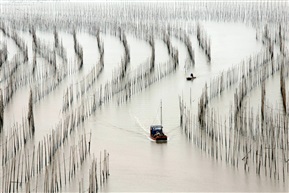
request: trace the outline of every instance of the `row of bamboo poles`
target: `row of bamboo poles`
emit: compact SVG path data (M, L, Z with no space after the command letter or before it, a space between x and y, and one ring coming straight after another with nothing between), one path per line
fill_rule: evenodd
M242 167L246 171L254 172L258 175L265 176L273 179L282 181L284 184L288 179L289 170L288 161L289 156L288 145L289 140L288 135L288 117L281 114L274 114L270 108L265 108L265 121L261 121L260 114L254 114L251 109L241 110L236 121L232 112L229 118L224 120L216 110L210 108L206 110L206 115L203 121L206 124L201 125L196 117L191 111L190 107L186 105L182 99L180 99L180 117L181 127L184 131L187 137L200 149L212 157L213 159L224 162L238 168Z
M289 134L287 110L288 101L286 95L286 89L285 80L289 75L287 63L288 59L286 55L275 53L270 45L275 45L269 32L264 32L264 37L266 37L264 41L266 48L254 57L250 57L247 62L243 62L239 65L230 69L226 72L222 72L218 77L213 80L209 86L205 85L198 104L198 115L193 115L191 105L186 105L182 97L179 98L180 114L180 124L182 129L188 138L193 141L196 146L216 160L223 161L237 168L243 167L246 172L252 171L261 176L265 176L286 183L288 180L289 168L288 164L289 152ZM238 86L235 91L233 105L230 106L229 116L220 116L219 112L210 106L210 101L214 97L222 94L225 89L229 89L239 81ZM270 105L266 96L266 80L280 72L280 87L282 99L282 108L277 110ZM255 87L261 87L261 104L260 111L254 111L249 102L247 96ZM207 88L211 89L210 90L209 98Z
M207 31L205 31L203 26L200 25L202 24L197 23L196 30L196 34L199 45L200 46L202 50L204 50L205 53L208 59L208 61L211 61L211 41L206 32Z
M102 104L100 99L107 98L104 93L102 95L102 88L100 88L100 95L94 94L93 100L90 104L82 102L83 103L68 115L66 120L70 118L71 122L70 125L70 129L78 126L83 123L86 118L96 109L96 106ZM52 132L52 138L47 136L46 140L54 139L54 145L46 151L48 156L47 160L45 157L45 164L43 165L51 164L53 158L57 154L58 150L62 145L68 135L68 127L60 126L61 130L56 128L56 132ZM166 75L171 69L175 69L177 64L177 51L173 50L172 54L174 61L169 63L172 67L168 66L164 72L159 66L156 70L154 70L156 74L147 83L151 84L152 83ZM54 174L49 174L49 171L46 170L46 178L48 182L45 186L45 191L58 191L60 188L59 181L60 177L57 178ZM24 183L26 183L26 191L30 191L32 186L28 180ZM11 191L11 185L7 186L3 185L2 187L4 191ZM28 123L34 119L32 115L29 110L29 116ZM61 167L57 166L52 166L52 171L57 171L56 167ZM39 41L35 41L37 46L39 46ZM75 170L71 170L72 176L73 176ZM48 176L54 176L50 178L51 183L50 184ZM24 141L28 141L27 138L24 138ZM46 142L43 142L45 147ZM29 100L31 105L33 103ZM140 75L136 76L140 78ZM63 136L61 138L61 132ZM26 178L29 179L29 177ZM38 95L33 95L36 96ZM42 167L37 167L40 168ZM36 189L37 191L37 186ZM34 131L34 127L33 128Z
M33 101L38 101L56 88L66 75L67 71L67 61L62 69L58 68L56 57L58 54L65 62L66 54L58 35L56 29L68 30L73 29L77 26L83 30L95 25L101 29L117 33L117 30L111 30L123 25L122 31L135 31L136 36L149 37L149 43L152 48L152 54L149 60L142 65L135 71L130 74L126 73L127 63L125 61L115 70L113 78L92 91L92 95L88 98L87 90L92 89L98 73L104 67L103 56L104 50L99 37L99 31L96 30L97 46L101 54L100 61L96 68L92 70L82 83L78 84L80 93L81 99L75 106L72 106L74 94L73 87L69 87L64 97L64 111L69 110L50 135L45 136L43 140L39 142L37 148L33 147L32 153L28 153L28 147L25 146L31 137L31 128L29 124L33 118L29 112L28 118L24 118L25 122L11 133L3 137L7 140L2 144L5 164L1 186L3 192L10 192L18 189L18 185L26 184L21 190L55 192L60 191L67 182L73 183L77 171L85 161L90 148L90 140L87 140L85 135L81 135L78 145L70 146L66 156L63 149L68 146L64 143L69 140L69 136L78 127L105 102L115 96L119 102L126 101L134 94L142 90L170 73L175 71L178 64L178 53L176 49L172 48L169 35L161 36L166 44L171 59L165 64L155 64L155 49L154 38L151 34L161 34L162 29L166 29L163 24L158 24L158 18L165 19L171 19L168 13L155 15L154 7L148 10L131 4L133 16L125 19L123 23L116 22L114 14L122 13L123 9L98 6L94 7L88 6L84 9L90 11L77 11L84 7L74 7L70 5L63 11L63 6L55 7L55 16L52 22L48 9L39 9L27 7L24 11L21 6L15 13L14 7L18 9L17 6L7 9L6 5L3 6L3 18L9 20L13 26L18 28L29 29L33 40L34 54L32 75L37 71L37 54L45 59L52 69L45 70L39 69L38 77L35 82L39 82L41 78L45 80L32 89ZM265 159L261 159L254 153L264 151L265 147L257 145L254 139L248 142L240 141L240 146L237 142L240 137L241 129L231 132L230 136L238 136L235 138L226 138L220 134L229 133L225 130L216 137L216 113L208 108L207 85L204 90L203 101L201 105L200 115L203 126L211 138L201 132L204 130L192 129L185 129L187 133L198 141L198 145L215 157L220 157L235 165L239 163L235 150L242 146L247 170L251 164L258 163L258 170L260 174L260 165L271 163L270 175L281 176L277 168L283 166L277 161L267 161L273 159L273 155L279 155L274 148L266 153ZM20 63L15 63L11 65L5 65L14 76L6 76L10 91L3 89L3 93L11 98L13 93L19 86L33 81L29 71L23 71L25 75L14 74ZM89 192L95 192L98 188L97 182L104 182L109 173L108 161L100 161L100 180L97 180L96 159L93 159L89 177ZM219 15L213 19L225 18L238 19L246 19L246 15L256 15L244 5L236 14L232 12L220 13L213 7L201 13L197 19ZM46 30L54 25L54 47L52 52L49 47L37 38L35 29L40 30ZM78 42L75 29L72 33L74 38L74 49L78 59L78 70L82 68L83 62L83 53L82 48ZM181 13L177 17L191 18L184 12L180 12L180 8L184 8L190 13L194 10L199 13L195 5L182 7L188 4L177 4L176 11L171 14ZM210 56L210 42L203 39L209 39L202 35L200 30L199 37ZM126 39L121 35L123 44L125 48L125 59L129 62L129 48ZM240 109L239 116L255 118L251 113ZM215 149L216 144L232 144L220 149ZM283 19L267 13L266 16L278 21ZM241 132L252 131L253 126L251 121L249 126ZM76 10L74 15L66 14L71 7ZM144 24L130 25L129 22L140 23L135 21L144 21ZM81 191L85 190L82 179L79 186ZM268 126L266 135L271 137L272 133ZM279 125L283 127L282 120L279 116L272 121L280 119ZM274 139L281 136L282 132L274 134ZM186 39L186 44L190 53L190 42ZM43 176L35 175L35 167ZM231 126L226 128L233 128L234 120L231 116ZM182 24L175 24L173 28L178 29ZM270 7L266 7L265 13L272 11ZM109 161L109 157L105 152L104 159ZM104 22L98 20L101 18L109 18ZM4 144L9 144L11 140L12 145L6 148ZM83 14L87 19L83 20L79 13ZM273 148L275 141L269 141ZM11 149L17 152L9 155ZM282 138L284 145L288 139ZM255 151L250 151L252 143ZM242 123L247 119L237 120ZM23 18L27 18L27 22L23 22ZM268 113L264 113L264 117L268 117ZM268 47L271 53L273 48ZM282 6L277 9L283 10ZM222 80L220 85L226 80ZM187 121L187 116L183 116ZM207 118L210 114L211 119ZM188 122L182 119L184 123Z
M84 28L88 29L93 25L100 27L103 29L116 23L127 25L127 27L133 26L132 23L136 23L141 26L138 21L146 22L145 26L158 25L163 25L169 22L184 20L189 21L197 21L204 20L240 22L257 26L263 21L268 21L278 23L283 23L287 21L285 16L288 12L285 1L276 3L271 2L267 3L255 2L243 4L239 2L176 2L172 8L172 4L159 3L154 6L147 4L139 4L132 2L120 2L115 4L97 4L97 6L91 6L94 4L88 3L81 5L75 4L54 6L52 3L46 6L52 6L51 9L43 9L38 3L36 6L25 9L19 5L11 7L4 5L2 11L6 19L11 21L12 25L22 29L28 26L36 25L40 28L46 30L51 26L55 26L63 29L69 31L77 26L80 28ZM119 15L123 15L122 20L115 20ZM69 14L71 11L75 11L73 15ZM55 17L51 18L52 13ZM140 35L142 33L140 29L139 31ZM106 18L105 22L102 18Z
M5 27L5 30L7 37L13 39L15 43L23 53L17 53L9 63L4 65L2 69L3 74L3 78L6 82L6 85L4 89L4 105L6 106L9 102L16 90L20 87L25 85L29 83L38 82L42 82L34 85L34 98L35 102L44 97L48 93L55 89L60 82L65 78L68 73L66 60L66 52L63 46L61 40L61 43L55 43L56 47L55 46L54 51L50 51L49 46L41 42L39 38L36 37L36 32L34 28L31 28L30 31L33 41L33 64L32 73L25 67L21 68L20 64L27 62L28 58L27 47L22 39L18 36L16 32L8 27ZM38 54L48 62L52 67L52 72L46 72L44 68L39 68L37 74L35 74L36 62L36 54ZM60 55L65 64L57 71L56 64L56 53ZM55 42L59 41L57 32L54 32ZM43 89L46 84L49 84L49 89ZM55 74L56 78L52 79L51 73ZM17 70L22 72L17 74ZM48 79L47 83L44 82L47 78Z
M9 27L8 27L3 23L1 23L0 26L1 29L0 29L3 33L6 36L10 38L14 41L16 45L23 54L24 59L24 63L26 63L28 60L28 48L24 41L19 36L17 32L13 29Z
M2 192L26 191L27 192L33 191L48 192L60 192L65 186L74 181L76 175L79 170L82 170L82 165L86 162L87 158L90 153L90 139L87 139L86 134L80 136L77 145L70 146L69 153L58 151L60 147L57 140L57 135L53 134L52 136L48 136L38 143L38 146L29 149L25 148L20 149L15 156L6 161L5 166L3 169L1 177ZM105 150L104 152L103 161L100 156L99 171L99 178L96 172L89 176L99 180L99 186L102 186L106 181L109 175L109 155ZM87 187L91 188L91 181Z
M31 90L30 92L28 104L28 111L27 116L22 117L22 122L21 124L15 123L13 127L9 130L8 129L8 134L4 137L5 143L1 144L3 152L2 153L2 166L10 159L14 157L21 148L25 146L28 141L28 140L32 138L35 132L35 125L34 120L32 92ZM2 101L1 107L2 107L1 111L2 119L2 125L3 123L3 115L4 113L3 98L1 98L0 101ZM14 151L9 151L9 150L13 150Z
M219 74L219 76L212 78L209 85L210 88L209 97L211 99L220 95L221 95L224 90L229 89L236 85L237 82L243 79L253 78L258 79L263 79L269 76L273 75L280 70L280 66L282 65L283 61L280 55L277 55L276 59L271 60L270 55L267 49L266 49L255 55L251 56L247 59L243 60L241 63L230 68L226 71ZM261 81L255 81L256 84Z
M75 84L74 83L70 84L66 90L63 97L63 104L62 111L64 112L69 109L72 105L74 100L74 94L75 92L76 101L80 99L86 95L94 86L104 67L104 45L102 40L100 40L99 31L100 30L98 30L95 35L98 43L97 45L99 50L100 56L98 63L94 66L88 74L88 75Z
M178 58L178 51L172 46L169 35L163 31L162 38L167 47L169 55L170 56L169 61L163 64L156 64L155 59L155 43L154 36L150 36L147 40L152 49L151 54L152 52L150 59L145 62L138 67L135 71L130 72L129 76L122 82L123 70L116 70L113 77L112 81L105 85L105 90L111 91L110 97L116 94L118 95L118 100L117 98L118 103L126 102L132 95L146 88L155 82L161 79L172 72L175 71L179 63ZM121 68L124 68L122 64Z
M287 107L288 109L287 104L286 89L285 81L285 77L288 77L289 73L288 66L283 65L281 66L280 75L280 87L282 99L283 108L286 115L287 111L288 113Z
M148 61L141 65L133 72L131 72L129 77L124 80L120 81L121 73L117 73L112 80L107 81L106 83L102 84L97 88L93 90L89 97L86 94L81 98L79 106L76 107L80 113L77 117L77 124L85 120L99 108L103 104L108 102L114 97L117 99L118 103L125 102L134 94L141 91L157 81L158 81L170 73L176 70L177 64L171 59L170 61L164 64L159 64L152 74L150 72L150 62ZM85 84L83 84L83 90L85 90ZM75 96L72 93L70 96L71 97Z
M2 66L6 61L8 57L7 44L8 43L2 42L1 41L2 46L0 52L0 67L2 67Z
M89 193L93 193L98 192L99 187L103 186L105 183L109 175L110 175L109 170L109 154L105 149L104 151L103 157L103 161L101 160L102 154L100 151L99 173L99 178L96 176L98 176L97 171L97 160L94 156L93 158L91 166L89 170L89 186L88 191ZM80 192L83 192L81 189Z
M56 27L55 27L53 32L54 40L54 50L58 56L60 56L64 63L65 63L69 62L67 60L67 55L66 50L63 45L62 39L59 40L59 37L58 32Z
M64 92L63 96L62 111L62 112L66 112L68 109L72 107L73 103L73 98L74 100L73 93L73 85L70 85Z
M22 148L24 148L27 143L33 136L33 131L31 131L28 123L28 119L24 117L21 124L16 123L10 130L3 138L3 140L1 140L1 165L4 166L7 162L15 157Z
M267 34L274 34L271 32L266 32L268 29L268 27L265 27L263 33L264 44L267 44L265 49L257 54L249 57L248 59L243 60L240 64L236 65L225 72L223 72L218 76L214 78L210 81L210 99L220 95L226 89L228 89L235 85L239 81L246 82L246 78L253 82L253 87L258 85L270 76L272 76L277 72L282 71L281 67L285 65L284 60L281 54L275 53L276 57L273 59L273 45L272 45L274 37ZM243 83L239 83L239 88L240 88ZM286 78L288 76L285 72Z
M2 132L4 123L4 105L3 96L2 89L0 89L0 134Z
M34 52L33 50L34 58L38 54L48 62L52 67L51 71L45 72L44 69L38 73L41 76L36 79L38 80L36 84L34 84L34 103L40 100L48 94L57 88L59 85L67 76L70 73L68 69L67 57L65 48L64 48L61 40L59 44L59 39L57 31L55 27L53 32L54 38L54 44L52 52L50 46L44 43L38 38L36 36L35 28L31 28L31 33L33 38ZM37 63L36 60L33 60L33 68L32 73L35 77L35 68ZM60 68L59 60L57 63L56 55L60 56L62 63Z
M2 22L0 27L3 34L5 36L12 39L15 43L20 52L21 53L17 52L10 61L7 61L7 46L8 45L4 44L1 52L1 71L2 71L1 75L2 81L3 81L7 84L6 85L4 89L4 106L6 106L9 102L17 88L14 82L14 78L17 71L21 65L22 64L27 63L28 59L28 49L26 45L23 40L19 37L15 30L12 29L8 27L3 23Z
M41 175L41 171L45 169L44 192L57 192L61 190L63 180L66 185L67 177L69 181L75 177L77 169L82 165L85 160L87 155L90 151L90 139L87 143L86 134L81 136L78 146L70 146L70 159L68 169L68 174L66 174L65 157L62 163L55 158L60 152L60 150L63 146L69 135L84 119L83 111L74 113L78 115L71 114L67 116L63 123L62 122L52 131L51 135L46 136L43 141L38 143L38 148L35 154L35 145L33 148L32 160L30 165L28 160L31 155L27 155L27 153L22 154L22 158L19 158L21 151L26 151L25 145L32 136L35 131L33 122L32 94L30 91L28 118L23 120L25 124L14 129L12 133L5 137L5 141L2 145L2 165L9 169L3 171L3 183L2 188L4 192L18 191L19 185L20 183L20 189L24 183L25 185L25 191L32 191L31 187L36 187L32 190L39 190L39 180L34 171ZM106 175L100 177L101 182L107 179L108 163L106 155L104 161L104 169L99 171L105 171ZM21 164L16 164L17 160L25 160L25 166L22 164L22 168L17 170L9 170L19 165L21 168ZM61 175L62 167L64 167L64 174ZM16 173L8 173L11 171ZM34 181L30 180L34 177ZM15 151L8 151L12 149ZM24 170L25 175L22 174ZM18 174L21 171L21 175Z
M39 172L41 171L43 167L46 167L45 174L44 191L49 192L54 191L60 191L61 187L61 172L59 163L52 161L62 145L68 138L68 133L71 133L73 129L81 124L84 120L85 115L81 113L88 113L80 108L73 111L66 117L63 124L61 122L52 133L52 136L47 136L47 138L44 138L44 142L39 143L38 149L39 147L38 153L42 147L42 151L45 152L46 157L44 157L39 154L39 160L44 160L44 164L40 162L34 167L37 167ZM2 157L3 162L7 167L7 161L10 161L12 159L16 160L17 154L20 150L25 149L25 145L32 136L35 130L33 118L32 97L32 92L30 92L29 104L28 119L24 118L26 124L15 130L12 135L5 137L6 141L2 144L3 148L3 152ZM11 173L3 172L3 184L2 188L3 192L10 192L15 190L15 186L10 185L14 183L17 184L17 190L19 185L25 184L25 190L28 191L40 189L38 184L38 177L36 178L35 187L34 189L31 189L33 186L30 180L35 174L27 172L27 167L29 172L31 170L28 168L33 166L25 164L26 169L25 182L21 179L20 184L18 179L11 181L11 179L15 176L15 173L11 175ZM74 159L71 159L69 178L75 177L75 167L78 168L83 162L86 156L81 151L75 154L75 150L80 148L75 147L75 148L71 150L71 157ZM7 149L14 149L14 154L9 156L8 153L11 152ZM33 158L32 165L34 166L35 161L34 160L34 149L33 152ZM24 157L29 159L29 155L25 154ZM47 169L48 165L52 165L50 169ZM18 164L12 164L11 168ZM87 152L87 149L85 145L85 152ZM9 142L13 144L8 146ZM78 156L80 161L78 163ZM59 175L57 172L59 168ZM89 143L89 149L90 147L90 141ZM44 146L46 150L43 150ZM3 110L4 108L0 109ZM80 112L76 111L79 110Z
M120 68L122 69L121 74L121 78L124 78L127 72L130 61L130 50L127 40L125 32L121 30L121 28L119 28L120 30L119 37L119 38L123 45L124 49L124 56L121 63L122 67Z
M76 36L76 32L74 28L73 32L72 36L73 34L74 46L74 51L77 57L77 61L79 62L77 62L79 66L79 70L82 69L83 65L83 49L81 45L79 43Z
M7 81L16 74L17 70L23 62L22 54L18 52L18 53L15 54L11 60L7 61L6 62L6 63L2 65L2 72L3 72L2 76L3 81Z
M150 66L150 72L152 72L154 70L155 66L155 42L153 34L152 36L149 36L148 40L147 40L149 44L150 45L152 50L151 51Z
M187 49L188 53L188 59L187 59L189 62L185 64L185 69L188 70L188 69L193 67L195 63L195 54L194 50L192 46L192 43L189 36L186 31L185 31L181 29L180 29L176 31L174 31L172 32L176 38L177 38L182 41L185 45Z
M22 62L25 63L28 61L28 49L26 45L18 35L16 31L9 28L4 25L4 23L1 23L0 29L3 33L4 35L13 40L20 51L22 52L23 56L23 60L21 60L21 58L19 54L14 57L12 63L3 65L7 60L8 56L7 45L8 44L4 43L0 52L0 67L4 66L4 67L8 66L8 68L4 68L3 78L5 80L9 77L11 77L16 71L18 67Z
M170 55L170 60L166 63L155 66L155 55L154 40L152 36L148 41L152 48L152 54L150 60L141 65L134 71L126 73L129 59L129 47L126 39L125 34L119 27L118 29L121 42L122 41L125 48L125 54L124 58L121 62L121 65L114 70L113 73L112 79L102 84L96 89L92 89L98 77L101 72L103 64L103 42L100 47L101 54L99 63L95 66L93 68L90 73L77 83L71 84L64 94L63 112L71 105L72 101L79 101L80 97L81 95L81 99L80 101L85 100L85 102L81 102L80 106L86 106L80 108L89 109L91 110L86 110L90 115L94 108L95 110L96 105L109 100L114 96L117 95L117 99L118 103L127 101L133 94L142 90L153 83L159 80L168 74L175 70L178 65L178 51L171 45L170 38L167 34L164 34L164 41L168 47L168 51ZM100 36L98 30L96 30L96 37ZM88 92L91 88L93 92ZM96 99L97 95L101 98ZM72 99L76 96L76 100ZM87 93L90 95L88 98Z
M35 28L33 26L29 31L32 37L32 48L35 55L37 54L47 61L49 65L51 65L53 72L55 72L57 71L56 56L56 52L49 49L49 46L42 42L41 42L40 38L37 37ZM34 65L33 68L33 72L35 68L35 66Z

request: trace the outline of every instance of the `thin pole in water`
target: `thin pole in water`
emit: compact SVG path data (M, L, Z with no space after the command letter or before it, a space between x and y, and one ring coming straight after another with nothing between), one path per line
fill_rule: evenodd
M160 120L162 126L162 99L160 102Z

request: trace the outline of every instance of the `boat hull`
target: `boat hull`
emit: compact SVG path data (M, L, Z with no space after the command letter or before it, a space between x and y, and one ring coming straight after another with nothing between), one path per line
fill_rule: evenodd
M193 80L197 77L186 77L186 80L191 81L189 80Z
M167 136L162 136L152 137L151 135L151 139L157 142L158 143L166 143L167 141Z
M167 141L167 136L164 134L162 128L164 127L161 125L152 125L150 128L150 138L154 141L159 142L157 143L162 143Z

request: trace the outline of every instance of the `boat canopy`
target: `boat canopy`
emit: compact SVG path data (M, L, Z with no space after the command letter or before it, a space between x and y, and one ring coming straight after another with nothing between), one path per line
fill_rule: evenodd
M154 135L157 133L162 133L162 130L163 126L161 125L152 125L151 128L151 134Z

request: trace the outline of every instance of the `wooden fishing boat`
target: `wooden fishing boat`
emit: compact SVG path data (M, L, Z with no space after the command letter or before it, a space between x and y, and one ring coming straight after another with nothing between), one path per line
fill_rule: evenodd
M154 125L150 126L150 135L151 139L157 142L167 142L167 136L164 134L162 128L163 130L163 126L161 125Z
M167 137L164 133L163 131L162 120L162 104L161 102L160 109L160 120L161 124L159 125L151 125L150 128L150 138L155 141L159 143L167 142Z

